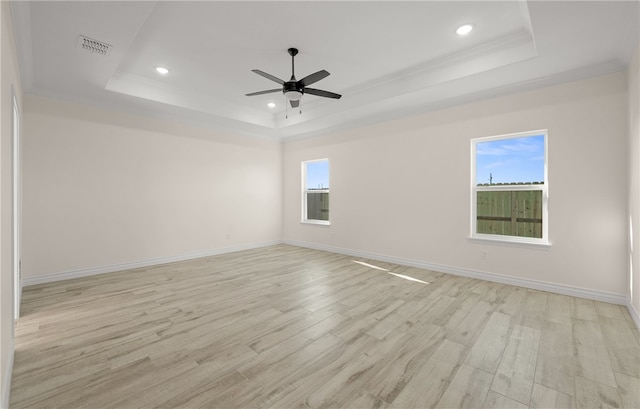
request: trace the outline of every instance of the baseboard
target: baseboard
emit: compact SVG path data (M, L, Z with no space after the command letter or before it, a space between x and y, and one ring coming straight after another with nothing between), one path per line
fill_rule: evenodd
M3 374L1 400L0 404L2 409L9 409L11 387L12 373L14 358L14 347L13 340L11 340L10 350L8 351L7 364L5 368L5 373Z
M285 244L342 254L357 257L424 269L461 276L538 290L620 305L628 305L626 297L621 295L542 281L474 270L407 259L331 246L293 240L284 240Z
M626 305L630 315L634 322L638 330L640 330L640 314L635 309L632 304L630 299L627 299L627 301Z
M59 272L50 273L34 276L22 276L22 283L23 287L77 278L132 269L148 267L158 265L195 259L240 251L253 249L270 246L278 244L282 244L282 240L273 240L264 242L252 243L240 245L181 255L142 260L96 267Z
M50 273L36 276L27 276L22 279L23 287L27 286L83 277L106 273L151 266L200 258L270 246L284 243L291 245L391 263L483 280L577 297L627 306L629 312L636 324L640 329L640 318L625 296L616 294L530 279L516 277L463 268L420 261L326 245L293 240L274 240L265 242L251 243L237 246L221 248L202 252L130 262L70 271Z

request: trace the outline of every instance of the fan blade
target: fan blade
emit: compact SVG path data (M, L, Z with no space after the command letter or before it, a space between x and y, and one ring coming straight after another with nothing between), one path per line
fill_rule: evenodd
M262 91L245 94L247 96L253 96L265 94L276 92L281 92L282 90L280 87L279 89L275 89Z
M305 94L310 94L318 96L330 98L339 99L341 98L341 95L336 93L331 92L317 89L309 88L305 88L304 91Z
M284 85L285 82L282 80L270 74L264 72L260 70L255 69L251 71L253 72L264 77L273 81L281 85Z
M305 87L314 83L330 75L330 73L325 70L322 70L315 73L309 75L298 81L298 84L302 86L303 87Z
M300 101L298 100L290 100L290 104L292 108L296 108L300 106L299 105Z

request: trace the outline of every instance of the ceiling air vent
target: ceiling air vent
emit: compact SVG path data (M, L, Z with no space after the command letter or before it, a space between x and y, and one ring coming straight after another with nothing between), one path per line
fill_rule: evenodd
M102 56L107 56L110 52L113 47L109 44L80 35L78 41L78 46L85 51L94 54Z

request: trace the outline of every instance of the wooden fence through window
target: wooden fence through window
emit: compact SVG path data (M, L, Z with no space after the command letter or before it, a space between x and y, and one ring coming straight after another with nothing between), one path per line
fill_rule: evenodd
M542 238L543 225L542 214L542 190L497 190L495 191L477 191L477 233L486 234L508 235L522 237Z
M322 220L329 221L329 193L325 191L319 192L307 191L307 220Z

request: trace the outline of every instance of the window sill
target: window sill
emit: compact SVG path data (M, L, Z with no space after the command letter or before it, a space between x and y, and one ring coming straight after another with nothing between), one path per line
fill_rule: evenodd
M469 236L468 240L480 243L486 243L506 245L508 246L525 247L541 249L547 249L551 248L552 244L550 242L542 240L530 240L508 236L499 236L495 237L491 235L477 235L475 236Z
M303 220L302 219L301 224L303 224L320 225L329 226L331 225L330 221L318 220Z

